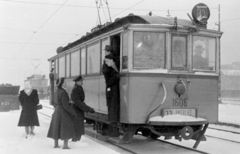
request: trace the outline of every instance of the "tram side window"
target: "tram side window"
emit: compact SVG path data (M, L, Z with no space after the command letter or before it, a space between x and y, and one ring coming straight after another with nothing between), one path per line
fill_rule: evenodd
M70 77L70 54L67 54L66 57L66 76L67 78Z
M99 47L100 43L98 42L96 43L94 43L89 46L88 45L87 52L87 74L93 74L100 73L100 45Z
M106 45L109 45L109 39L107 38L103 39L101 41L101 61L102 59L101 63L101 67L103 65L105 57L105 52L107 51L104 50Z
M59 58L55 59L55 78L56 80L59 76L58 75L58 59Z
M215 38L209 37L198 36L194 36L193 39L193 50L192 56L193 54L192 60L193 66L193 70L198 71L215 71L216 67L216 42Z
M81 49L81 75L85 75L86 73L86 48L85 47Z
M65 77L65 56L61 57L59 59L59 77Z
M172 37L172 41L171 64L172 69L181 70L185 69L187 66L187 36L185 35L173 35Z
M54 60L49 63L49 67L51 71L49 72L53 72L55 69L55 64Z
M123 33L123 37L122 50L123 51L122 56L122 69L127 69L128 67L128 33L126 32L127 33Z
M78 50L76 51L71 53L71 74L72 78L74 76L80 75L80 51Z
M164 33L154 32L134 32L134 52L133 67L136 68L148 69L159 68L164 68L165 66L165 35Z

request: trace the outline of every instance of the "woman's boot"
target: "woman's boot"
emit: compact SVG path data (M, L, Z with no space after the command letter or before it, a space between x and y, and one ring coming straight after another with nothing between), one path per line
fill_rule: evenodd
M58 140L54 140L54 148L60 148L58 144Z
M24 138L28 138L29 132L29 127L27 126L25 127L26 137Z
M68 146L68 140L64 140L63 150L64 149L70 149Z
M34 131L34 126L29 127L31 128L30 134L33 135L35 135L33 131Z

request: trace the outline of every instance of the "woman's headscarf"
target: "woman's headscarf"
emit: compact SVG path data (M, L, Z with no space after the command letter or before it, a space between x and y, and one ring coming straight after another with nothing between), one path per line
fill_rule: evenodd
M61 88L64 82L64 79L66 78L60 78L56 80L56 86L60 88Z
M32 91L32 87L30 81L25 81L24 84L24 90L27 95L30 95Z

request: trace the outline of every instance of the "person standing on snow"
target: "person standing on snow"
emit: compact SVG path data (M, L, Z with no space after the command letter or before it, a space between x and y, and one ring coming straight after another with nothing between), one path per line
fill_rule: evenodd
M37 106L39 103L38 93L37 90L33 89L32 88L30 81L25 81L24 86L24 90L22 90L20 91L19 100L22 107L22 109L19 121L18 126L25 126L26 138L28 138L28 135L35 135L34 132L34 126L39 126L39 122L37 112Z
M82 86L83 84L83 79L81 75L79 76L73 80L75 83L75 84L71 93L72 107L75 112L76 112L77 116L75 117L74 118L74 126L76 134L76 137L71 140L75 142L77 141L80 141L81 137L84 133L84 112L88 112L93 113L95 112L94 109L85 104L84 99L85 101L85 94Z
M68 146L68 140L75 137L75 132L73 124L73 119L72 117L76 116L76 114L69 104L69 102L70 100L67 92L62 86L64 82L64 78L61 78L56 80L57 89L54 94L54 106L55 108L50 125L48 132L47 137L55 139L54 140L54 148L60 148L58 142L59 139L64 141L63 149L70 149Z

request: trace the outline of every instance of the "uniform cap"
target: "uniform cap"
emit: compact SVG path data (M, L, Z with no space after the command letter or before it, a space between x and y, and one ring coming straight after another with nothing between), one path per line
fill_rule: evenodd
M106 45L104 50L112 52L113 50L113 49L110 45Z
M79 76L73 79L73 81L77 82L78 81L83 80L83 78L80 74Z

